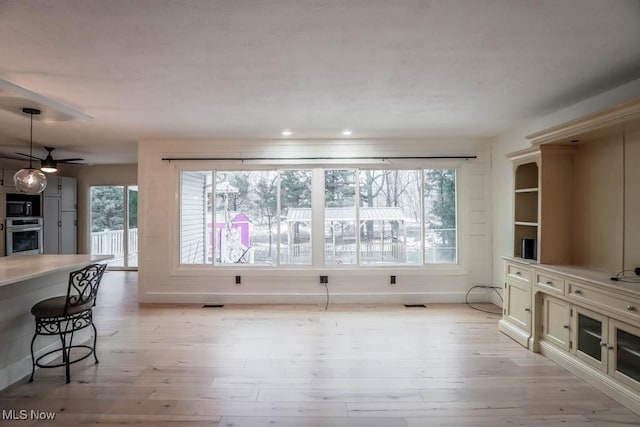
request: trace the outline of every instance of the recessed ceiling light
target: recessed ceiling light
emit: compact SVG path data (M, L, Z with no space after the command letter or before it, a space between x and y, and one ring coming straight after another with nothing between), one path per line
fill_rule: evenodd
M342 135L345 136L349 136L353 133L351 132L353 131L346 129L342 131Z
M286 129L281 132L281 134L284 136L291 136L292 134L292 132L290 130Z

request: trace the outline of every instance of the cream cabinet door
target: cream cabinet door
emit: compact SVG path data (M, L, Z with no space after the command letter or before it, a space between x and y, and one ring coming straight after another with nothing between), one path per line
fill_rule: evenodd
M531 332L531 288L529 284L524 284L509 280L505 282L505 306L504 319L526 332Z
M613 376L620 381L630 386L640 390L640 329L616 320L610 320L609 325L609 340L608 344L609 356L609 374Z
M572 342L573 340L572 350L573 354L580 359L605 372L608 372L608 360L609 352L607 340L608 340L608 318L603 315L587 310L583 308L574 306L573 308L574 312L572 326Z
M570 331L571 327L570 316L570 304L559 299L544 295L542 301L542 339L566 351L570 351Z

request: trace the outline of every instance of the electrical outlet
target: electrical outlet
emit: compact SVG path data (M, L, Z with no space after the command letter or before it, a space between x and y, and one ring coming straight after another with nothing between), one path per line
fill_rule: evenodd
M323 284L328 284L328 276L320 276L320 283Z
M236 275L235 278L235 283L236 285L240 285L241 283L241 277L240 275Z
M390 278L390 283L391 285L395 285L396 283L396 277L395 275L391 275Z

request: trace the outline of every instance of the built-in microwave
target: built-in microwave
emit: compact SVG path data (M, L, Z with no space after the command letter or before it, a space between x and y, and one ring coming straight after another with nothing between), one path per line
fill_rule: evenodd
M6 203L6 217L30 217L34 215L33 207L33 203L30 201L9 201L9 199Z

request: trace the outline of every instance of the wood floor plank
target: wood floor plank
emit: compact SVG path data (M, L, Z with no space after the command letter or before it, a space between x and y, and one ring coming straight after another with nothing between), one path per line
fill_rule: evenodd
M256 427L263 426L286 427L408 427L404 418L360 418L338 417L262 417L245 416L241 417L237 416L235 417L222 417L219 423L219 427ZM424 424L420 427L423 427L430 424Z
M20 425L47 426L51 425L152 426L187 425L191 426L370 427L476 426L483 427L507 425L538 426L640 426L640 417L541 355L528 351L496 330L499 316L481 313L460 304L430 304L427 308L409 309L399 305L335 305L324 311L321 305L229 305L211 310L200 305L136 304L136 273L110 272L105 276L95 313L99 337L98 342L99 366L88 359L71 367L72 384L64 384L64 369L39 369L32 384L25 379L0 392L1 409L53 411L57 418L52 421L24 421Z

